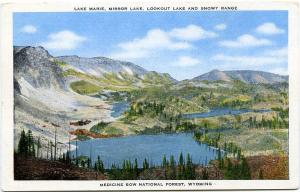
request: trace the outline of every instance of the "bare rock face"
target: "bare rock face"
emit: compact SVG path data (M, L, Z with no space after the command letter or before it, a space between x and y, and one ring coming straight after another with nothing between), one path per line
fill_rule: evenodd
M58 60L67 63L77 69L90 75L98 76L102 76L105 73L126 73L130 75L136 75L141 76L147 73L147 72L148 71L141 67L130 62L126 62L117 60L110 59L105 57L97 57L89 58L74 56L63 56L55 58Z
M65 89L65 82L61 72L63 72L61 68L53 62L53 57L42 47L26 47L22 48L18 47L14 50L14 77L17 82L20 78L24 78L30 85L36 88L48 88L52 87Z

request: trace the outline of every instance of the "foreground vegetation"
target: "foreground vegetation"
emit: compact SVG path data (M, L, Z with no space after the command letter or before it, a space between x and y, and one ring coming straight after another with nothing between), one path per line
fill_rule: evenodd
M26 134L24 130L20 141L18 149L15 154L14 168L15 179L20 180L43 180L48 179L55 180L59 179L76 180L96 180L100 179L125 180L157 179L172 180L187 180L200 179L204 180L211 179L241 179L245 180L250 179L288 179L288 159L283 154L275 156L257 156L245 157L241 149L232 143L229 143L224 149L218 148L217 153L217 159L204 166L193 163L191 156L187 152L186 159L181 152L177 161L172 154L168 159L165 154L162 158L161 165L150 165L149 160L145 159L140 166L136 158L132 163L130 160L124 160L122 166L112 164L110 168L105 168L100 156L92 162L91 157L83 156L77 156L77 149L75 155L71 155L70 151L57 156L54 154L56 150L51 151L51 155L44 158L38 155L41 149L29 130ZM205 134L194 134L200 140L206 137ZM213 145L218 146L221 136L218 136Z

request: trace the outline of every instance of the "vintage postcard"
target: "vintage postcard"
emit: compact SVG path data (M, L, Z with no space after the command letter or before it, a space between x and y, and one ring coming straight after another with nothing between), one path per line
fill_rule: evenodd
M299 5L297 1L235 1L231 2L187 1L162 1L144 2L123 0L110 2L98 1L86 2L82 1L54 3L49 1L27 3L15 2L1 4L1 41L1 160L3 190L11 191L72 190L218 190L265 189L296 189L299 185L299 97L300 72L299 63Z

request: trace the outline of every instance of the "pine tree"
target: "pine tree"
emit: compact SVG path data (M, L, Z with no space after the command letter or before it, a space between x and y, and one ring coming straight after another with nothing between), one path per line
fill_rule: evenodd
M97 161L95 163L95 170L103 173L104 171L104 165L102 160L101 160L99 155L98 154Z
M69 137L68 140L69 138L68 144L67 157L66 156L67 164L70 165L71 163L71 143L70 145L71 141L71 138L69 133Z
M98 171L97 161L96 163L95 161L94 166L94 170L97 171Z
M189 153L188 152L186 159L186 164L185 175L185 179L194 179L195 175L194 174L194 166L192 162L192 160Z
M47 149L47 151L46 154L47 152L46 157L48 160L49 156L49 142L48 140Z
M26 135L24 130L21 131L21 135L18 145L18 153L21 155L27 156L28 154L28 144Z
M176 179L176 163L173 155L171 155L170 158L170 167L169 171L168 178L173 180Z
M136 158L135 158L133 170L135 178L138 176L138 162Z
M33 156L34 158L35 154L35 149L33 137L31 129L30 131L29 129L26 136L27 138L27 147L28 155Z
M90 161L89 163L90 167L89 165L88 168L91 168L92 164L92 146L90 144L90 148L89 161Z
M179 161L179 171L177 177L178 175L178 179L183 179L184 173L185 169L184 171L185 167L184 169L184 162L183 155L184 154L180 153L179 159L178 163Z
M91 159L89 157L87 160L87 168L90 168L91 166Z
M167 167L167 162L166 155L164 154L162 163L162 167L165 168Z
M37 155L36 155L38 159L40 156L40 152L41 146L40 137L38 137L37 146Z
M55 126L55 136L54 140L55 138L54 143L54 160L56 160L57 150L57 129Z
M181 151L179 158L179 166L183 166L184 165L184 161L182 152Z
M217 153L218 151L218 158L219 168L222 169L223 168L222 165L222 157L220 148L219 147Z
M143 162L143 170L149 169L149 164L146 158L145 158Z
M82 168L85 168L85 161L83 159L80 163ZM66 159L67 165L69 161L68 157L69 158L68 152L67 151Z
M50 155L51 153L50 157L51 161L53 160L53 156L52 147L53 145L51 140L50 142Z
M76 166L78 166L78 146L77 137L76 140L76 151L75 156L76 154L75 159L76 157L75 162ZM98 157L99 157L99 156L98 155Z

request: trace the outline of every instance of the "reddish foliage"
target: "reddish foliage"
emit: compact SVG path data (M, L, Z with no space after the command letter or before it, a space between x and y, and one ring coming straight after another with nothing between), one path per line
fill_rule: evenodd
M70 125L79 126L87 125L87 124L91 123L91 120L79 120L81 121L71 122L70 121Z
M70 131L70 134L75 135L83 135L94 138L105 138L116 137L120 137L123 135L117 134L112 134L108 135L93 133L85 129L77 129L74 131Z
M263 178L261 179L278 180L282 180L289 179L289 175L288 158L289 157L281 155L275 156L270 155L266 156L257 156L247 157L247 161L249 165L251 172L251 178L254 179L260 179L259 176L260 171L261 173Z

